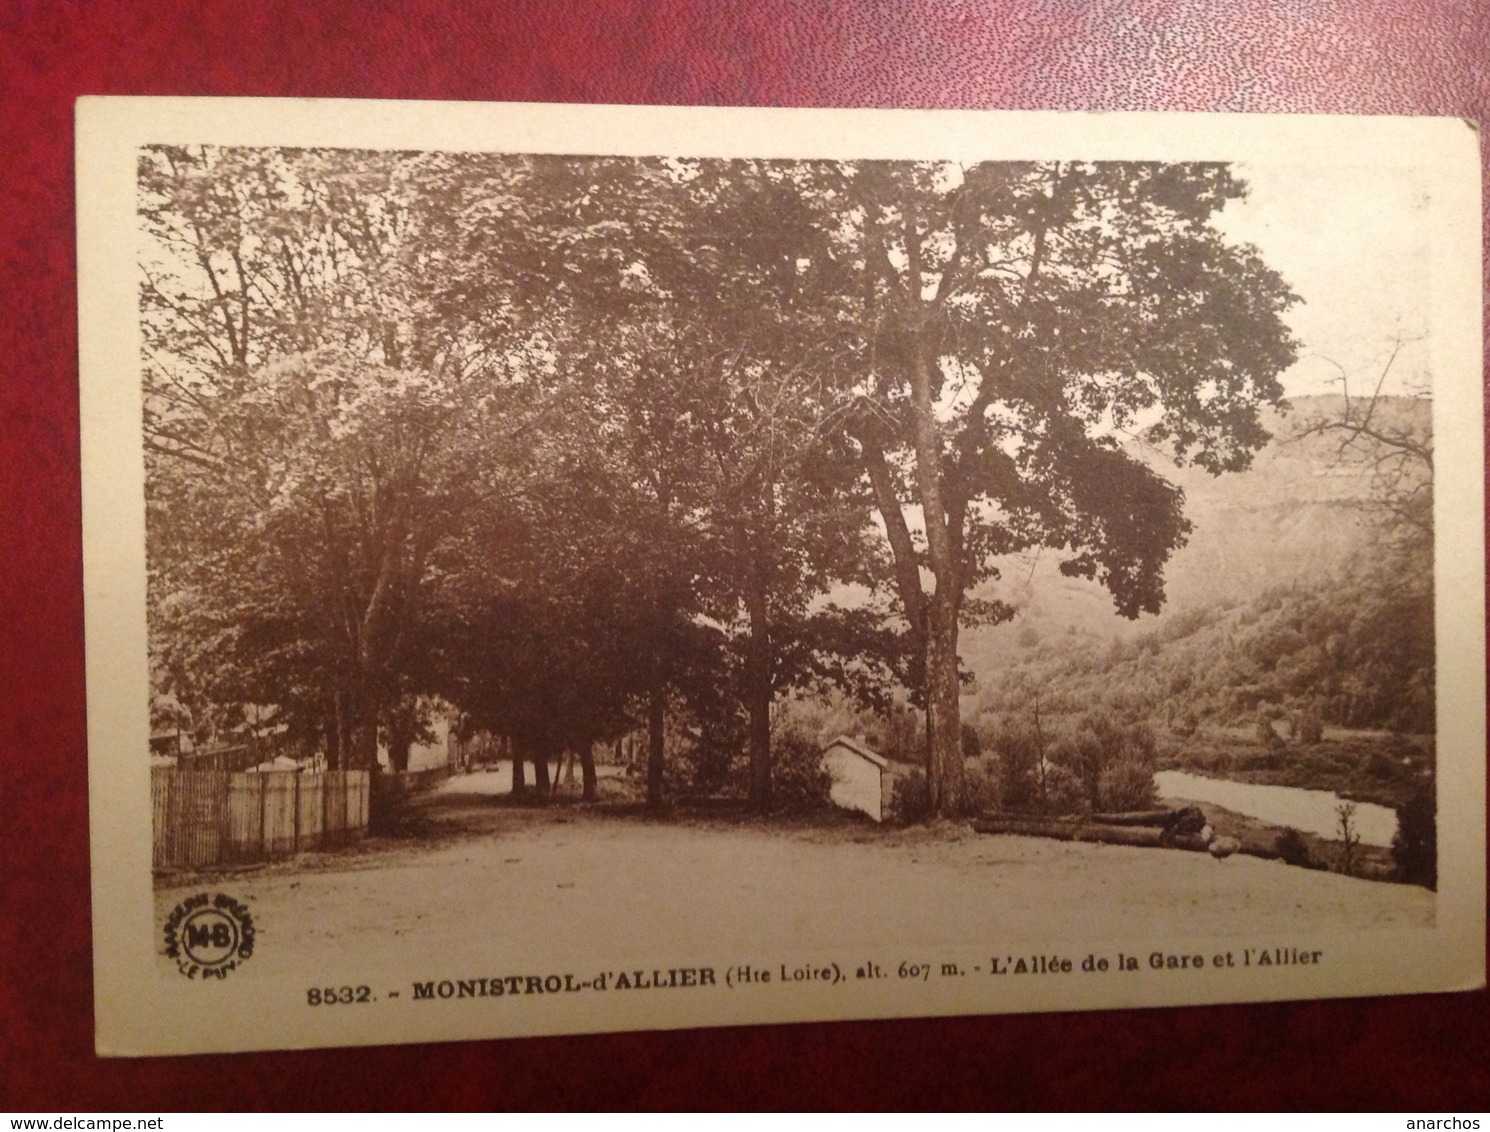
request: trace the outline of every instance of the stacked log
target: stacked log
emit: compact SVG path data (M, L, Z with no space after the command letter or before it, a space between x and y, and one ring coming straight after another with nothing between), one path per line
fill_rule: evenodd
M1195 852L1207 852L1210 843L1200 832L1206 825L1204 814L1195 806L1172 810L1158 810L1119 814L1095 814L1087 816L1055 817L998 813L987 814L972 823L973 830L981 833L1041 837L1063 840L1145 847L1172 848Z

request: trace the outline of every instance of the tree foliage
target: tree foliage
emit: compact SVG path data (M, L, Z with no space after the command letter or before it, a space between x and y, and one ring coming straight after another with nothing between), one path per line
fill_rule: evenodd
M856 286L843 311L857 335L859 374L852 434L858 443L894 556L896 586L921 662L928 716L928 775L933 805L941 812L959 808L961 771L956 634L965 615L1009 616L1003 602L972 609L966 597L973 586L995 576L997 556L1041 546L1062 551L1064 572L1100 580L1126 617L1160 607L1165 559L1187 534L1179 491L1121 448L1117 434L1141 425L1176 457L1215 472L1241 469L1266 439L1258 411L1282 397L1277 377L1294 359L1294 346L1280 316L1294 297L1251 248L1229 246L1208 221L1244 188L1223 165L989 163L967 168L936 164L861 164L842 189L850 206L844 252ZM906 517L919 508L919 531Z
M733 161L152 147L140 162L152 661L159 704L205 721L247 700L278 705L341 760L372 766L379 729L401 748L437 693L483 727L517 739L540 771L554 754L646 727L651 798L661 800L666 715L682 711L707 741L743 747L753 801L772 798L772 706L788 692L835 688L884 707L897 676L927 713L927 800L938 813L961 806L958 629L969 620L1006 618L1012 607L971 591L996 579L999 556L1042 546L1059 552L1066 572L1100 581L1124 616L1159 608L1166 558L1187 534L1181 492L1118 442L1133 429L1212 473L1242 468L1266 438L1257 413L1276 399L1294 347L1279 317L1292 296L1250 248L1229 245L1210 222L1245 187L1218 164Z

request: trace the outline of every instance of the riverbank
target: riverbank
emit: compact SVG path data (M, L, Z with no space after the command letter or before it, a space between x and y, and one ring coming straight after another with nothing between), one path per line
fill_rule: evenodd
M1325 840L1344 841L1346 831L1342 823L1348 819L1351 836L1361 844L1389 848L1398 830L1396 810L1373 803L1348 801L1333 791L1219 779L1173 770L1155 772L1154 781L1160 800L1170 805L1182 801L1224 808L1280 828L1290 828Z
M1268 786L1277 786L1338 793L1342 799L1398 809L1416 794L1433 788L1436 765L1434 737L1327 728L1321 743L1307 745L1280 740L1281 745L1265 746L1247 729L1205 727L1188 736L1165 735L1160 738L1156 770L1180 771L1214 779Z

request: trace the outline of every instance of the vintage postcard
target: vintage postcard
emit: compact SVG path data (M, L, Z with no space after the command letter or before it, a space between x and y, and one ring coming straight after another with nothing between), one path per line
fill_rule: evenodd
M81 385L97 1048L105 1055L166 1054L835 1019L1127 1007L1461 990L1483 985L1486 874L1479 154L1475 130L1462 120L766 110L90 97L77 107Z

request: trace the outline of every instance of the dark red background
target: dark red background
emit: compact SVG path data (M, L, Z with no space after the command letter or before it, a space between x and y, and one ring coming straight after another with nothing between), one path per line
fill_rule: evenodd
M1475 0L1047 0L1043 2L728 0L695 3L600 0L536 3L202 0L0 0L0 1109L791 1107L1373 1108L1427 1111L1490 1107L1490 996L1480 994L1268 1006L779 1027L177 1059L102 1061L93 1058L77 410L72 101L81 94L273 95L797 106L1154 109L1459 115L1483 121L1490 106L1490 8Z

